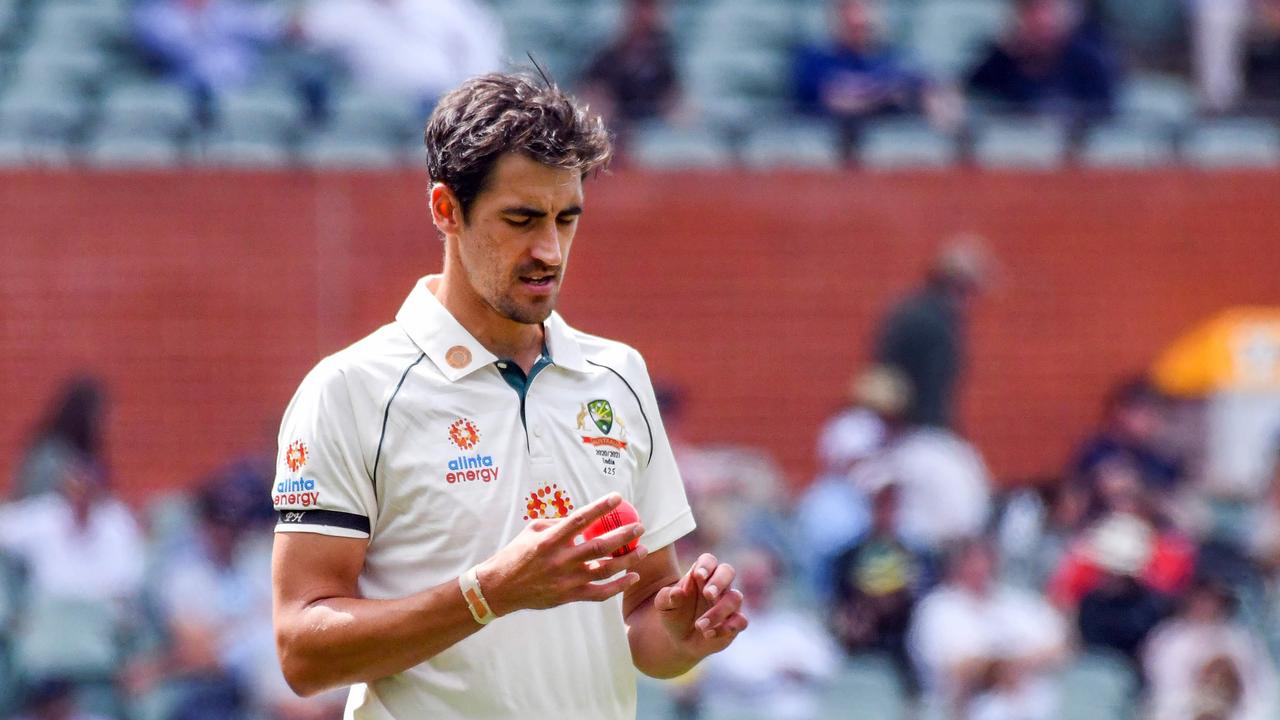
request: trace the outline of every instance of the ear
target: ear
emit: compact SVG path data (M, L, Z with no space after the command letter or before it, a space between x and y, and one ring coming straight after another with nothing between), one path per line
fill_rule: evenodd
M457 197L450 188L441 183L434 183L430 190L429 197L433 223L445 236L460 234L463 224L462 209Z

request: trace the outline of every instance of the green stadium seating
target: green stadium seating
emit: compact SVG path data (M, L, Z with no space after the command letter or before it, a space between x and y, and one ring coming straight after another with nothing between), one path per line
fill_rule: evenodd
M13 85L0 96L0 129L11 135L20 134L25 137L64 140L81 126L89 110L88 104L76 94L59 87L40 83L29 82Z
M766 125L750 132L743 150L742 159L747 167L757 168L835 169L840 165L837 149L837 136L834 126L829 123L793 120L789 122Z
M1137 679L1131 667L1122 659L1109 654L1093 652L1086 652L1062 673L1060 720L1127 720L1132 717L1132 708L1137 691Z
M173 140L160 137L111 137L107 136L96 140L90 143L85 154L87 162L93 166L103 168L128 168L132 169L173 167L181 163L184 158L180 148Z
M723 136L706 128L687 129L670 127L662 124L654 124L638 128L633 135L628 151L630 155L638 164L656 169L671 170L726 167L734 161L729 145Z
M204 138L197 144L193 159L201 165L212 167L252 169L270 169L286 167L292 164L293 158L287 147L281 144L265 141L257 141L220 137L216 135Z
M825 699L826 717L871 718L878 720L899 720L904 717L905 706L901 685L890 663L886 658L876 655L852 657L846 661L828 691Z
M911 39L908 47L909 55L923 70L936 77L954 79L962 77L981 59L980 55L990 40L998 35L1008 22L1011 13L1009 4L1003 0L923 0L913 14Z
M294 133L305 122L305 109L297 92L293 87L270 85L230 91L217 97L215 110L216 124L220 133L236 139L281 141Z
M1068 150L1066 132L1062 124L1046 119L1034 118L1022 120L1007 119L986 122L978 127L974 134L974 158L979 167L1027 170L1055 170L1065 162Z
M339 95L332 103L332 116L326 130L334 136L342 136L350 138L367 138L390 142L403 140L406 136L421 133L427 114L424 108L412 98L356 88L351 88Z
M121 84L111 88L102 101L101 122L115 130L155 131L173 133L189 132L195 126L195 108L191 97L185 90L175 85L153 81Z
M1237 119L1203 123L1190 129L1183 142L1183 157L1190 165L1208 169L1233 168L1272 168L1280 166L1280 130L1273 122L1255 119Z
M26 678L39 678L57 675L86 680L112 677L120 660L120 637L114 608L107 603L71 598L37 596L29 598L24 607L23 621L15 631L15 657Z
M1118 114L1123 119L1136 122L1158 122L1176 126L1186 123L1195 115L1196 103L1193 92L1187 81L1177 77L1155 74L1137 74L1127 79L1122 88L1118 100Z
M953 138L935 130L924 121L913 119L903 119L870 123L863 132L859 156L861 164L870 169L892 170L901 169L939 169L953 166L959 158L957 144Z
M403 156L392 146L385 143L371 140L360 140L328 139L321 135L309 139L300 149L299 156L305 165L319 169L355 169L366 170L387 169L404 164Z
M1103 168L1144 168L1168 165L1175 157L1172 137L1164 126L1147 123L1116 122L1093 127L1086 135L1080 155L1081 162L1084 166Z

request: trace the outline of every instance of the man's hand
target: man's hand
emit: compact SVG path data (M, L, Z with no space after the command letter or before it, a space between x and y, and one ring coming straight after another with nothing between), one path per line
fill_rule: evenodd
M532 521L505 547L477 567L477 577L482 592L492 611L499 616L523 609L544 609L578 601L603 601L625 590L639 580L639 574L630 571L646 557L648 551L642 546L618 558L610 557L611 553L643 535L643 527L638 523L628 524L575 546L574 539L594 521L616 508L623 498L615 492L605 497L579 509L564 519ZM608 582L600 582L625 570L624 575Z
M715 555L703 554L679 581L658 591L653 601L664 628L677 648L687 657L697 660L726 648L748 624L747 618L740 612L744 595L732 586L735 576L734 568L726 563L719 563Z

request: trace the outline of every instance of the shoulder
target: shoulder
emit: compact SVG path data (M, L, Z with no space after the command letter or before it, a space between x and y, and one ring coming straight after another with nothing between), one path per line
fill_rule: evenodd
M396 324L388 324L368 336L337 352L324 358L313 367L303 381L300 390L323 393L339 391L356 395L371 393L378 396L381 388L389 383L394 384L407 372L408 368L422 359L423 353Z
M619 374L628 382L642 382L646 387L649 383L647 366L641 354L634 348L624 343L580 331L565 324L565 329L578 344L586 362L593 366Z

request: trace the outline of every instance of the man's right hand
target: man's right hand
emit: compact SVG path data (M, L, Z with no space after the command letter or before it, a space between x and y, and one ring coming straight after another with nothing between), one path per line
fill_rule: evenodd
M617 507L622 499L618 493L611 493L563 518L554 520L536 520L527 525L510 543L476 568L480 589L493 612L500 616L523 609L544 609L578 601L602 601L620 593L638 581L639 575L631 571L649 552L642 546L618 558L611 558L611 553L643 535L643 527L638 523L627 524L576 546L573 541L592 523ZM621 572L626 573L608 582L600 582Z

